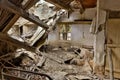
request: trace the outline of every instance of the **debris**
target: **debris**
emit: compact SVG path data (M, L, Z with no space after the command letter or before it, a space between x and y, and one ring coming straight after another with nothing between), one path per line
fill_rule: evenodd
M48 78L48 80L53 80L49 75L42 73L40 73L32 71L25 70L14 68L8 67L3 68L9 70L19 71L25 73L27 73L27 75L30 74L35 75L44 76ZM2 75L6 75L6 73L2 71ZM34 79L35 80L36 77L33 78L29 80L33 80ZM9 72L9 75L7 72L7 75L12 76ZM20 77L13 76L13 77L20 78ZM23 79L24 80L25 76ZM8 79L10 80L10 78ZM28 78L27 77L27 79L28 79ZM21 80L22 80L22 79L21 78ZM45 79L44 78L44 80L45 80Z
M44 53L42 53L42 55L48 58L57 62L61 64L65 62L60 58L50 54Z
M38 68L42 68L42 67L44 64L46 60L46 57L42 57L38 63L37 66Z
M85 64L85 60L83 59L77 58L75 58L71 60L70 64L72 64L82 66Z
M65 75L65 79L68 80L91 80L93 79L89 76L84 74L74 73L69 74Z

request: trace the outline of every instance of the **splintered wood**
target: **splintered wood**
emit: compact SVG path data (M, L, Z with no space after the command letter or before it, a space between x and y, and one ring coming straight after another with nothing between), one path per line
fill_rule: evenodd
M49 50L46 52L41 52L33 53L24 49L17 49L14 53L14 55L11 62L8 61L7 64L9 62L9 66L6 65L1 62L1 66L3 65L3 67L1 67L1 73L3 79L6 80L26 80L83 80L81 79L94 80L99 79L99 77L93 74L92 75L93 69L93 52L90 48L90 50L82 48L60 48L56 48L52 46L50 47L49 45L50 50ZM1 56L0 59L4 58L5 57L9 55L3 55L5 56Z
M7 54L6 54L0 57L0 59L1 73L0 74L3 76L1 77L0 75L0 79L2 78L2 80L4 79L5 80L52 80L52 78L48 75L44 73L41 73L40 69L39 69L44 63L44 59L39 56L36 54L29 51L27 51L24 49L17 49L15 52L10 54L11 53ZM41 64L40 62L41 60ZM11 55L12 54L14 55Z

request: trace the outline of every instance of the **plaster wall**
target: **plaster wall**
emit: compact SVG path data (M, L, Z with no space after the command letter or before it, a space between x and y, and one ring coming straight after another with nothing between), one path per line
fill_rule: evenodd
M88 24L75 24L71 25L71 34L72 38L71 41L72 45L84 45L93 46L94 37L89 31L90 25Z

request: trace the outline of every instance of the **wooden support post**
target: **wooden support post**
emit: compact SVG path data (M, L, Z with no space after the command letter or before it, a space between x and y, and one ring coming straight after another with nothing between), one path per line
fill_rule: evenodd
M28 20L36 24L45 29L48 29L49 28L47 24L43 23L40 19L39 21L39 18L35 16L30 14L21 8L15 5L7 0L0 0L0 7L3 7L1 8L6 9L14 13L19 15Z
M113 73L113 66L112 55L111 50L112 49L108 48L108 59L109 63L110 75L110 80L114 80Z
M19 17L20 16L16 14L11 20L5 27L2 31L2 32L6 33L13 25L15 22Z

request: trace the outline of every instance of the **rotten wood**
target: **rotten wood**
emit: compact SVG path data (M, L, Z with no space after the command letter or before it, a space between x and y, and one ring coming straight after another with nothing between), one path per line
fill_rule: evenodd
M3 29L2 33L3 31L4 33L8 31L13 25L18 18L19 18L19 15L15 15L11 20L8 25L5 25L7 26Z
M36 67L35 63L34 65L30 67L30 71L34 71ZM30 74L27 74L26 77L27 80L30 80L30 76L31 78Z
M5 32L9 32L8 31L14 24L19 18L20 16L16 14L15 15L12 19L6 26L3 30L2 32L7 33ZM24 11L25 10L29 8L35 4L35 3L39 1L37 0L28 0L27 2L23 7Z
M4 80L4 77L6 77L10 79L11 78L13 80L26 80L26 79L14 76L14 75L7 74L2 72L3 77L4 75L3 80Z
M120 48L120 44L106 44L107 47L112 48Z
M109 64L110 76L110 80L114 80L113 71L113 64L112 57L112 53L110 52L112 52L110 48L108 48L108 58Z
M45 53L41 53L42 55L43 56L52 60L60 64L63 64L64 62L64 60L53 55L52 55Z
M46 57L42 56L41 61L40 59L37 65L37 67L42 68L42 67L44 64L46 60Z
M41 73L30 71L20 69L9 67L5 67L4 69L14 70L24 72L33 74L43 76L47 77L49 80L53 80L49 75Z
M1 32L0 33L0 39L1 41L10 43L14 45L15 46L19 47L20 48L24 48L29 51L35 52L35 48L28 45L29 44L24 43L12 38L8 35Z
M97 3L96 5L97 1L98 0L79 0L84 8L92 8L96 7Z
M59 22L56 24L91 24L92 21L74 21L72 22Z
M120 73L120 70L118 69L114 69L114 72L119 73ZM105 70L109 72L110 69L109 68L105 68Z
M23 9L28 9L40 0L28 0L26 4L24 6L23 4Z
M59 1L61 0L44 0L50 3L55 5L56 6L67 10L72 11L72 10L69 5L66 5L61 2Z
M31 14L30 14L23 9L19 7L7 0L0 0L0 7L1 7L10 11L21 16L26 19L40 26L41 27L45 28L43 29L48 29L49 28L47 24L43 23L40 19L39 21L39 18Z

